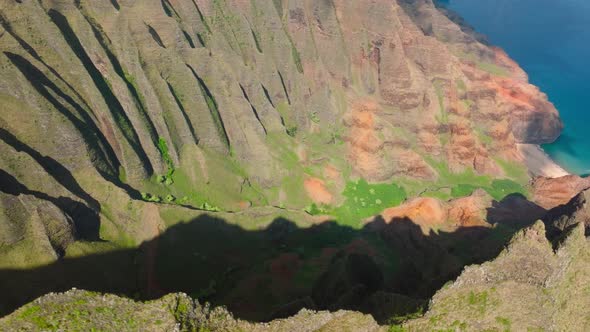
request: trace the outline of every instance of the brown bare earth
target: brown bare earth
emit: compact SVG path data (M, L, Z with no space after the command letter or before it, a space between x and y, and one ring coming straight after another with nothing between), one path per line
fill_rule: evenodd
M432 198L417 198L398 207L390 208L383 211L380 216L388 223L403 219L410 220L417 225L422 226L426 229L438 225L445 223L447 219L447 211L440 201Z
M328 191L323 180L316 178L307 178L304 182L305 189L310 198L316 203L321 204L331 204L333 200L332 194Z

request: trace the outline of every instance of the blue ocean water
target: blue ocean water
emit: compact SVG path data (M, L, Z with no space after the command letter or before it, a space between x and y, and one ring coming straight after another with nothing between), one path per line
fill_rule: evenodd
M543 146L546 152L558 163L570 172L585 175L590 174L590 0L438 0L439 4L452 10L461 16L477 31L487 36L490 43L504 49L529 75L530 81L541 88L558 109L565 125L562 136L554 143Z

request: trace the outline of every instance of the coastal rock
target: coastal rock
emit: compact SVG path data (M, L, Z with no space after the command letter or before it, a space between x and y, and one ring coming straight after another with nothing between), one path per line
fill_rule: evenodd
M532 184L533 192L533 200L535 203L548 210L567 203L581 192L589 188L590 188L590 178L584 178L574 175L569 175L557 178L551 178L539 177L535 178Z
M576 224L580 224L585 226L587 233L590 228L590 209L587 203L590 196L590 192L587 190L572 198L568 203L552 208L543 218L543 220L547 226L547 236L552 239L559 237L563 232L568 230Z

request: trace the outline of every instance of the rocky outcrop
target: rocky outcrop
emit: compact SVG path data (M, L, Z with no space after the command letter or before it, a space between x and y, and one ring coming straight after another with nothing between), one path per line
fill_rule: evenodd
M496 259L487 263L467 267L455 281L443 287L432 299L428 310L423 317L413 318L409 314L402 325L380 326L371 316L352 311L314 311L303 309L293 316L264 323L251 323L234 318L227 310L200 304L184 294L170 294L158 300L142 303L115 296L77 290L43 296L0 320L0 328L5 330L74 329L90 330L95 329L126 331L147 329L155 331L181 330L242 331L378 331L396 330L413 331L438 330L460 330L475 331L496 329L511 330L542 329L550 331L583 331L588 329L588 308L590 304L586 287L590 281L587 272L590 267L589 240L585 237L583 224L573 225L553 244L546 239L544 223L539 222L517 233ZM358 284L347 292L331 293L346 298L363 293L353 291L360 287L366 292L378 278L368 270L351 271L348 266L369 264L367 258L342 256L343 260L335 263L336 268L326 274L326 281L331 273L335 283L325 285L324 290L334 290L342 286ZM385 308L389 306L420 306L402 295L375 292L366 302L366 306Z
M37 264L50 263L63 256L67 247L76 240L77 236L75 226L71 218L51 202L29 195L14 196L0 192L0 240L3 245L1 249L0 269L13 268L27 268Z
M565 231L578 224L584 225L586 229L586 233L589 233L590 227L590 210L587 205L587 203L590 192L587 190L576 196L567 203L556 207L548 211L542 220L546 223L548 238L554 239L560 236Z
M455 228L459 227L490 226L491 223L501 222L505 220L494 220L485 212L493 206L493 198L482 189L477 189L470 195L462 198L454 199L444 202L438 199L425 197L418 198L410 200L397 207L389 208L383 211L376 217L369 220L382 219L386 224L409 220L414 224L418 226L427 234L432 230L442 227L448 227Z
M201 305L185 294L170 294L158 300L142 303L112 295L106 295L74 289L64 293L50 294L40 298L7 317L0 319L0 327L4 330L89 330L130 331L146 330L155 331L222 331L226 332L241 331L265 332L298 331L358 331L371 332L386 331L386 328L380 326L368 315L350 311L339 311L335 312L302 310L296 315L287 319L276 320L268 323L254 324L236 319L224 308L211 308L207 305Z
M532 184L533 192L533 199L535 203L546 209L551 209L567 203L581 192L589 188L590 188L590 178L583 178L573 175L569 175L558 178L549 178L539 177L534 180Z
M582 331L588 329L588 297L581 288L589 282L586 272L590 263L587 255L589 242L584 235L584 226L580 224L568 230L555 251L545 236L545 228L543 222L538 222L532 226L518 233L503 252L493 261L477 266L469 266L455 282L439 291L432 299L428 313L422 318L407 322L403 327L410 331L449 329L475 330L496 329L508 329L521 330L532 329Z

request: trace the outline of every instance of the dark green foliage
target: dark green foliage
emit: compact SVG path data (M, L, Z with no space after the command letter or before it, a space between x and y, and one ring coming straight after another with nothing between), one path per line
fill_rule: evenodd
M451 188L451 196L455 198L464 197L471 195L478 187L470 184L459 184Z
M323 215L328 214L329 211L327 207L325 206L318 206L317 204L313 203L305 209L306 212L311 215Z
M162 200L159 196L150 194L151 193L146 193L142 192L141 195L142 199L145 201L158 203L162 201Z
M292 137L295 137L297 133L298 129L298 127L297 126L294 126L287 128L286 131L287 134Z
M296 48L292 43L292 56L295 63L297 69L299 73L303 73L303 67L299 51Z
M158 143L158 148L160 152L162 158L168 167L168 171L167 175L168 177L172 175L174 171L174 165L172 160L169 154L167 143L164 138L159 138Z

